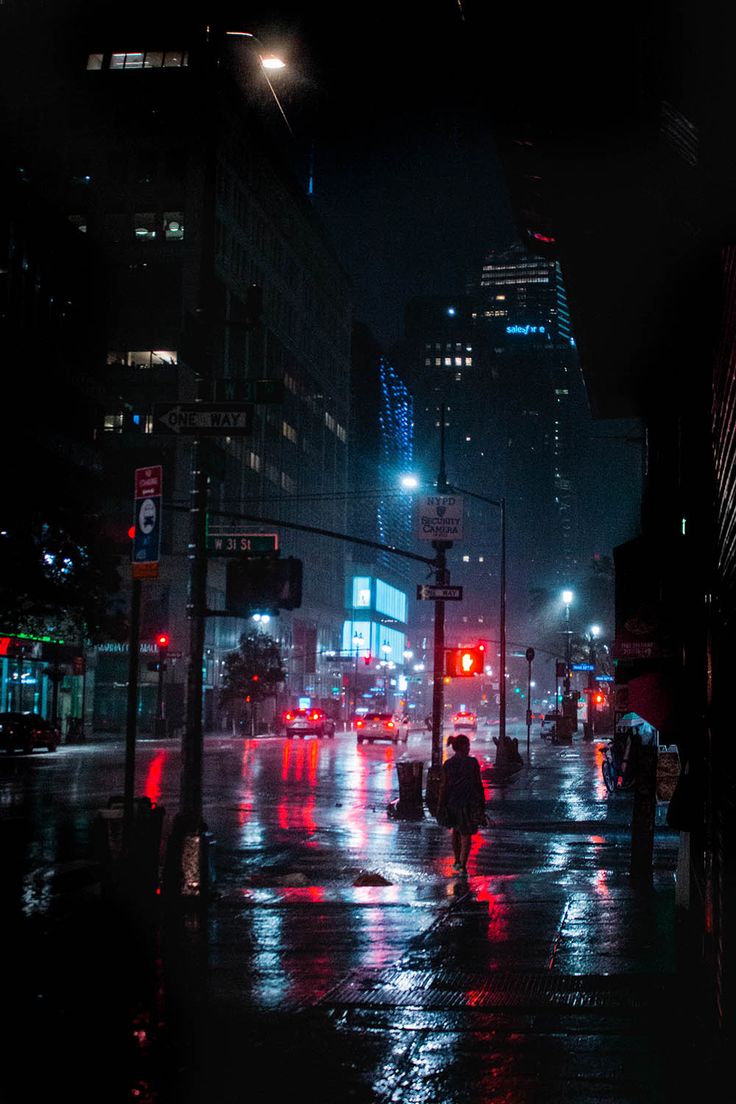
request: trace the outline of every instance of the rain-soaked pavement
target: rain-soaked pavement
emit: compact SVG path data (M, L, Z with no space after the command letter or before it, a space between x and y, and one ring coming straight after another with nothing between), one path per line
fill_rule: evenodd
M334 740L239 739L211 734L205 744L204 816L212 837L214 897L203 913L169 914L160 897L149 911L125 907L103 893L90 830L95 815L123 785L124 741L108 738L0 761L0 828L3 840L5 936L3 1102L75 1101L206 1104L307 1099L384 1104L481 1104L672 1104L707 1092L711 1068L694 982L687 982L675 889L679 839L658 809L651 879L630 876L632 794L607 795L599 771L603 740L554 747L532 735L530 763L526 763L525 729L518 730L525 767L507 783L488 780L488 826L475 838L466 881L452 875L449 835L427 814L408 820L388 814L398 794L397 761L430 759L429 735L415 731L406 745L357 745L353 733L339 733ZM171 741L143 741L137 748L137 790L164 808L161 860L179 797L180 749ZM496 754L489 729L472 740L472 752L489 768Z

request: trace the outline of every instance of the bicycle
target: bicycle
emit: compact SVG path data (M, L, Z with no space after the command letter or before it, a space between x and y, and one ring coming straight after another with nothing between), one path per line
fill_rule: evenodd
M614 737L605 748L601 767L603 780L608 792L613 793L619 790L624 791L629 790L633 787L635 780L635 768L632 738L628 736L623 746Z

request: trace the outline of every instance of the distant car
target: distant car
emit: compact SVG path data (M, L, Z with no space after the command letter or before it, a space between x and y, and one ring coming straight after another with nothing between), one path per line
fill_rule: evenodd
M14 753L17 749L28 755L40 746L52 752L56 750L61 740L60 729L38 713L13 711L0 713L0 747L8 753Z
M558 714L544 714L540 724L540 736L543 738L550 738L556 736L556 729L558 718Z
M285 711L283 718L286 738L298 736L314 735L320 738L326 737L334 739L336 726L334 720L320 708L302 708Z
M406 742L408 738L409 726L408 721L402 716L398 716L388 712L368 713L356 721L357 744L361 744L365 741L370 742L377 740L388 740L395 744L401 741Z
M452 720L454 729L469 729L473 731L477 730L477 716L474 712L466 710L462 710L455 713Z

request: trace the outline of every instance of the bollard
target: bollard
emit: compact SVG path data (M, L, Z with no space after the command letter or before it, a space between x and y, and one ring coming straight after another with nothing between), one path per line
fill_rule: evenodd
M389 815L393 817L423 818L423 798L422 789L424 765L422 761L401 761L396 764L399 786L399 797L397 801L391 803L388 808Z

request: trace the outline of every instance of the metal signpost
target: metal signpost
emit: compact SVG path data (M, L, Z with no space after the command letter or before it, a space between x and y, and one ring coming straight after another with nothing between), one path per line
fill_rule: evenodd
M134 533L131 561L132 578L126 714L126 743L123 806L123 846L128 847L132 833L135 786L135 746L136 742L140 636L141 579L158 578L161 528L162 466L155 465L136 469L134 477Z

